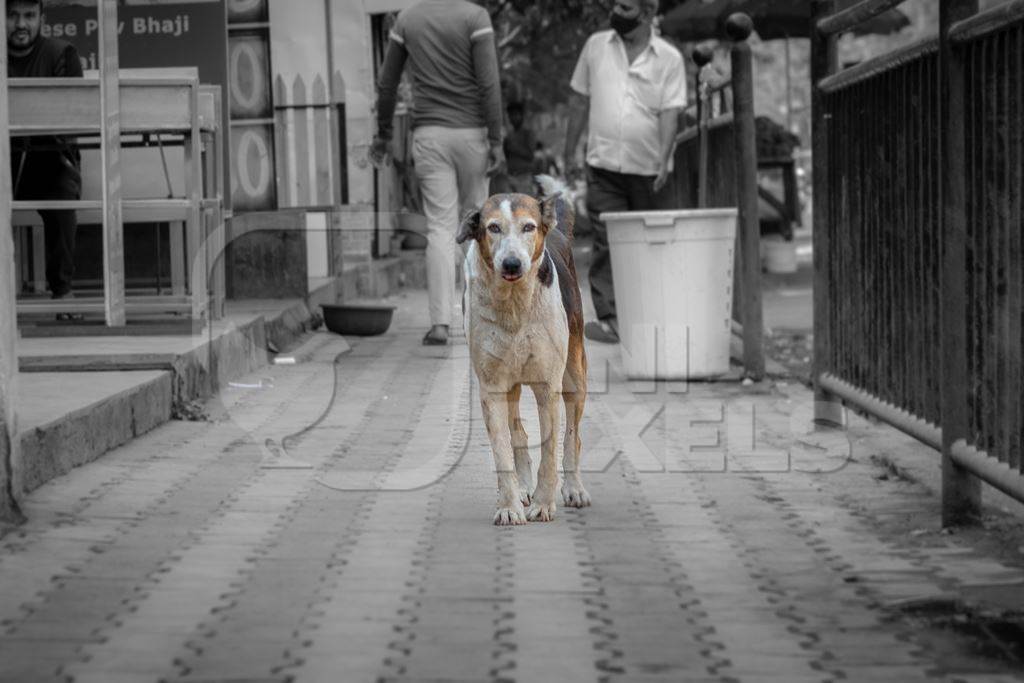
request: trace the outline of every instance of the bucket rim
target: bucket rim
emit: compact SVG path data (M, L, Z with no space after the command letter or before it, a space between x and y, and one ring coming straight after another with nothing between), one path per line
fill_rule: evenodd
M610 220L633 220L644 217L661 218L715 218L738 217L738 207L725 207L723 208L682 209L639 211L631 211L603 212L599 214L599 220L605 221Z

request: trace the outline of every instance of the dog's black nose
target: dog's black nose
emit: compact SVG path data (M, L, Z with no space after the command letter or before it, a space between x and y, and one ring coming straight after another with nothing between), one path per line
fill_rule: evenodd
M517 258L513 256L505 258L502 262L502 268L503 274L512 275L518 275L522 269L522 262Z

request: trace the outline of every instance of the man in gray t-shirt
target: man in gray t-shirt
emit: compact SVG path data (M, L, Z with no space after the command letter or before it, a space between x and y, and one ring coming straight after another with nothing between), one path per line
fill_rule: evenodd
M455 234L461 211L481 206L487 197L488 177L505 165L502 143L502 105L494 31L487 10L466 0L424 0L400 12L390 37L378 85L378 131L371 153L377 163L389 154L397 87L403 70L407 68L412 84L413 158L424 204L428 230L427 263L431 326L423 340L424 345L446 344L455 300Z

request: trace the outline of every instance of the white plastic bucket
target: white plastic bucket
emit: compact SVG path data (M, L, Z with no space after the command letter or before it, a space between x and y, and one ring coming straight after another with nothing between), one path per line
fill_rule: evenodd
M769 273L778 274L789 274L797 272L798 267L795 241L785 241L780 235L771 235L761 239L761 253L764 266Z
M729 371L733 274L737 209L713 209L602 213L601 218L607 225L623 363L629 379L685 380L717 376Z

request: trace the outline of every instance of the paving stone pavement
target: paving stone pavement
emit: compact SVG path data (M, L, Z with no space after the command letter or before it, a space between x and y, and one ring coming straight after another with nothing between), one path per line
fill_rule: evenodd
M912 600L955 597L965 586L1024 583L1024 572L949 541L933 547L905 543L879 532L880 517L936 504L917 490L879 487L868 468L849 455L841 435L811 433L802 427L808 392L798 387L701 384L670 392L621 380L614 350L591 347L592 389L583 428L585 476L595 506L582 510L560 508L555 521L505 529L491 526L496 484L463 338L443 349L419 347L424 309L422 292L403 297L393 330L385 337L355 340L345 356L340 343L324 343L306 363L267 368L230 386L209 405L211 422L171 423L33 492L24 506L31 522L0 539L0 681L617 681L1023 681L1011 663L948 655L891 607ZM536 411L527 397L523 410L528 431L537 434Z

